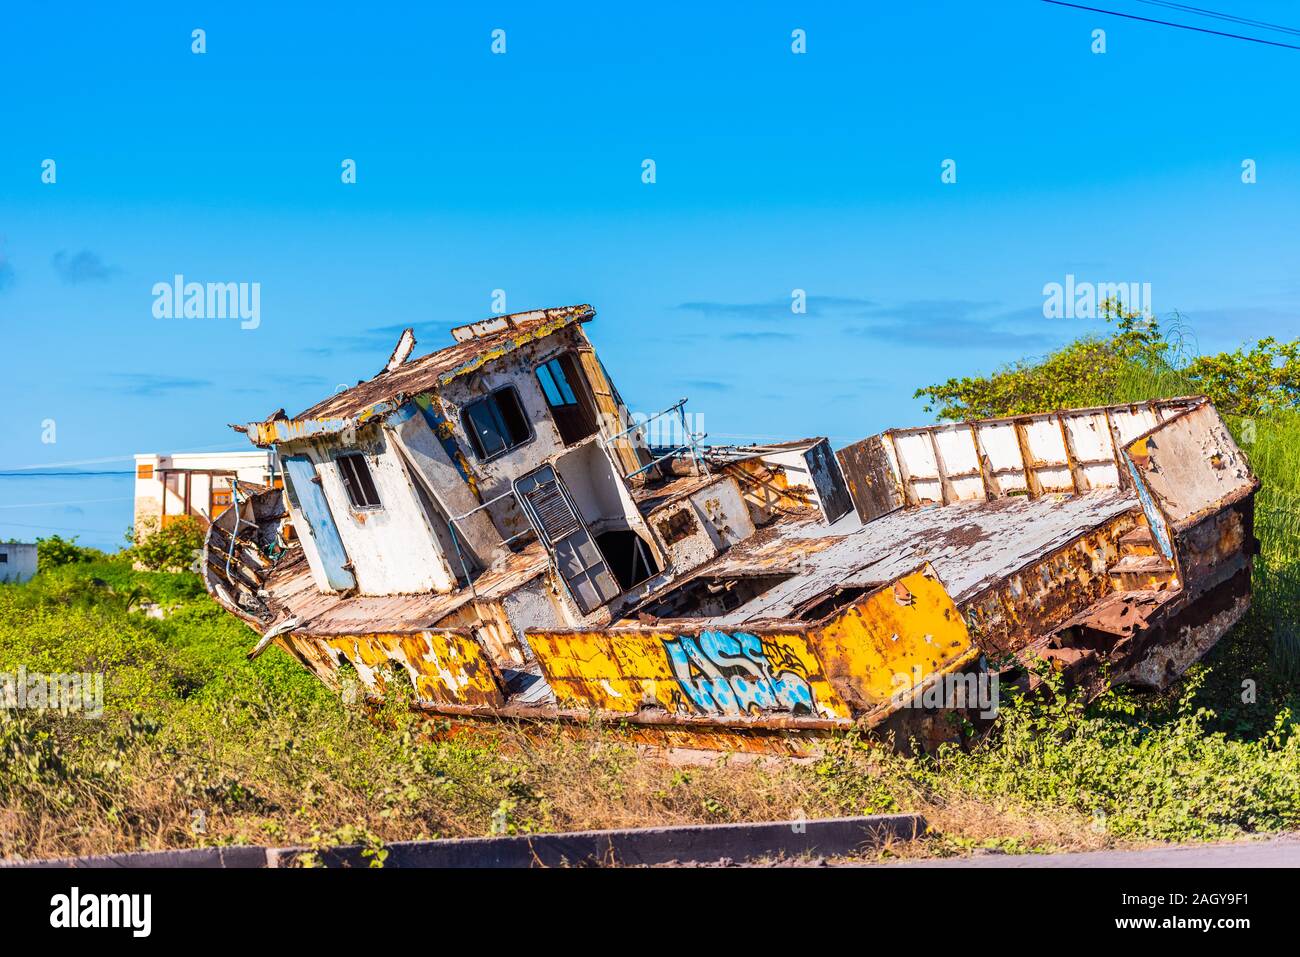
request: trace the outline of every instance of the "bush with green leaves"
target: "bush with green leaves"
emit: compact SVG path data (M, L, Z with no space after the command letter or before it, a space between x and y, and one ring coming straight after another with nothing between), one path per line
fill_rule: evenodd
M106 557L105 553L96 549L76 544L77 535L67 540L56 534L48 537L40 537L36 539L37 547L38 571L43 571L71 564L92 562Z
M935 411L940 419L955 420L1016 415L1192 394L1209 395L1222 415L1253 417L1300 410L1300 339L1285 343L1269 337L1235 351L1206 356L1189 355L1181 319L1176 316L1163 327L1156 318L1128 311L1111 299L1100 308L1112 331L1106 336L1084 336L1042 358L1019 360L990 374L955 378L918 389L914 397L926 399L926 411Z
M146 569L157 571L181 571L193 568L206 536L206 527L196 518L184 516L167 523L160 529L154 521L144 522L136 531L136 542L129 550L131 557Z

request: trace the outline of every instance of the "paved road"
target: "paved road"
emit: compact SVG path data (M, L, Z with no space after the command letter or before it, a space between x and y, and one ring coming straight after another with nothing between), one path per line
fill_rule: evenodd
M1291 834L1267 839L1230 843L1166 846L1135 850L1023 855L983 854L969 857L902 861L878 866L899 867L967 867L998 868L1129 867L1146 868L1225 867L1260 868L1300 867L1300 834Z

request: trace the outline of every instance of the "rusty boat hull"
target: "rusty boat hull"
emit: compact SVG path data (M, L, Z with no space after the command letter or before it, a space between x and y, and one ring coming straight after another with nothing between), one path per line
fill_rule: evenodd
M992 715L998 677L1054 669L1091 694L1114 682L1163 689L1212 647L1249 607L1256 477L1211 403L1199 397L892 430L833 452L825 438L745 448L709 446L687 428L684 400L663 415L683 426L669 443L652 441L650 421L633 421L581 328L595 312L585 305L496 318L453 331L456 345L409 362L410 340L378 376L291 419L282 413L239 429L276 454L284 487L237 487L235 505L211 524L202 561L210 594L260 635L253 655L275 644L333 688L353 685L377 701L398 681L420 712L455 729L504 722L540 733L615 725L643 744L663 748L805 754L827 736L857 731L905 747L950 741Z

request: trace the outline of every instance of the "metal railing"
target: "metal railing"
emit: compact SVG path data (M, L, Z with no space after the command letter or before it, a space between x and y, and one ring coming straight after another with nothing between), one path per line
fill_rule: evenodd
M686 444L671 447L664 453L631 472L623 475L623 479L630 479L649 470L662 462L689 451L696 474L707 473L708 469L699 446L699 441L707 437L707 433L695 433L691 431L686 418L685 408L688 398L682 398L675 404L636 423L602 441L602 446L607 450L622 438L634 432L641 432L642 443L649 451L651 447L645 436L646 424L676 412Z
M526 518L528 513L519 499L513 485L506 491L459 515L447 517L447 523L463 574L472 594L477 597L474 587L474 578L470 574L460 542L460 535L456 532L458 523L506 498L513 498ZM516 540L535 532L530 521L529 526L522 531L502 540L501 544L507 546Z

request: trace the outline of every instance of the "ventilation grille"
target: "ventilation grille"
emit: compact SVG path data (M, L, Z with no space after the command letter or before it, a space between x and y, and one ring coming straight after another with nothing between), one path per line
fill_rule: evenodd
M526 495L537 520L550 544L555 544L580 529L581 525L560 488L558 482L553 479L548 481L539 482L537 486Z

